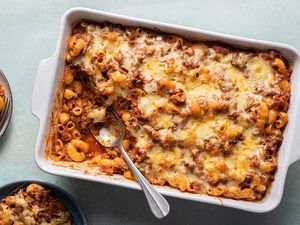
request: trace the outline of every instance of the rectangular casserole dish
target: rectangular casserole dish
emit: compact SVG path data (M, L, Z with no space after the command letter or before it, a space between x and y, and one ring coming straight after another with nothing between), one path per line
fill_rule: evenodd
M31 109L33 114L39 118L40 122L40 126L35 147L35 159L38 166L44 171L53 174L106 183L136 189L140 189L137 183L126 179L118 175L113 176L85 174L83 170L75 170L55 165L51 161L46 159L44 154L45 146L45 138L49 130L50 119L53 102L55 97L60 78L63 72L66 43L73 25L82 20L92 20L98 22L102 22L106 21L127 26L138 26L161 31L167 33L177 34L195 40L216 41L243 48L250 48L256 50L262 50L273 49L282 53L284 57L288 59L290 63L294 64L294 68L292 76L292 89L290 107L288 112L289 118L289 122L284 133L284 140L278 154L278 169L271 190L262 201L257 202L239 201L231 199L219 198L203 195L188 193L183 193L177 190L167 187L157 186L158 190L163 194L174 197L226 206L254 212L266 212L275 208L279 203L281 199L287 170L289 166L300 158L300 151L296 149L300 144L300 140L296 139L297 131L300 131L300 118L297 117L297 110L300 106L300 93L295 87L300 81L297 75L300 71L299 65L300 61L298 51L290 46L282 44L236 37L174 25L121 16L94 10L82 8L74 8L66 12L62 18L59 36L55 53L49 58L42 61L39 66L33 93Z

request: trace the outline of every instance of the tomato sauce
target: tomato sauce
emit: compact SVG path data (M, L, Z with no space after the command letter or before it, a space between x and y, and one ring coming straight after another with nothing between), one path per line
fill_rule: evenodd
M92 134L91 132L90 132L85 135L83 135L82 140L88 143L90 148L89 152L86 156L86 160L93 158L105 152L105 147L104 147L98 143L98 142Z

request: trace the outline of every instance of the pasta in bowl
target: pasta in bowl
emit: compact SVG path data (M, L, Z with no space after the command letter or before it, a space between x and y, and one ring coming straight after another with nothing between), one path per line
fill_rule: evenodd
M21 188L15 193L13 193L0 200L0 225L19 225L30 224L35 225L39 224L44 225L44 224L59 225L70 225L74 224L73 219L70 213L63 204L59 200L52 196L50 188L49 190L39 184L32 183L25 187Z
M46 157L55 162L73 162L98 171L102 174L120 174L129 179L135 179L118 149L104 147L98 144L89 131L89 126L94 125L101 127L115 118L108 109L112 108L119 114L126 126L126 138L122 144L139 169L152 184L167 185L183 191L253 201L262 199L273 181L277 166L277 152L283 139L282 132L288 120L287 112L290 98L290 77L292 70L283 56L275 51L255 51L238 49L214 43L187 40L179 36L162 33L138 27L128 27L106 23L95 23L84 20L74 28L68 42L65 56L66 64L52 113L51 124L46 146Z
M4 110L5 102L4 98L5 100L5 94L4 89L1 83L0 84L0 113Z
M12 116L13 104L12 94L9 83L4 73L0 70L0 138L2 137L7 129L10 122Z

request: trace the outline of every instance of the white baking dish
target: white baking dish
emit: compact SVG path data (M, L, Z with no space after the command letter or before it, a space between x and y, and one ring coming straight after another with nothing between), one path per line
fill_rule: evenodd
M46 160L44 155L45 145L45 137L49 129L50 115L52 108L53 101L64 66L64 54L66 45L66 41L69 36L72 26L83 19L93 20L99 22L107 21L124 25L139 26L158 30L169 33L173 33L181 35L191 39L211 41L220 41L235 46L260 50L269 49L273 49L280 52L291 62L295 65L292 77L292 93L289 111L289 122L284 133L284 141L280 149L278 156L278 169L271 190L262 201L258 202L239 201L230 199L210 197L211 196L188 193L183 193L177 190L166 187L157 187L160 192L166 195L184 199L221 205L254 212L266 212L275 208L279 203L282 197L284 185L288 167L300 158L300 139L296 135L300 133L300 119L299 115L300 105L300 89L295 87L300 87L300 56L298 51L293 47L283 44L237 37L191 28L146 20L133 18L84 8L74 8L67 11L62 18L58 40L55 52L50 58L45 59L40 62L33 92L31 109L33 114L39 118L40 122L40 126L35 147L35 160L40 169L48 173L116 185L136 189L140 189L137 183L128 180L118 175L113 176L85 174L82 171L59 167L55 165L50 161Z

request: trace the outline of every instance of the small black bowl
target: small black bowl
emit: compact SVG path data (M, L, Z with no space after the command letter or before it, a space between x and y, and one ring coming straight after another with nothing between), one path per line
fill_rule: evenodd
M88 225L87 221L83 212L76 200L69 194L65 191L59 187L52 184L46 182L36 181L27 180L25 181L20 181L11 183L6 185L2 187L0 187L0 200L1 200L7 196L15 193L22 188L27 186L32 183L39 184L48 189L52 190L52 195L64 204L71 214L73 218L73 225Z

